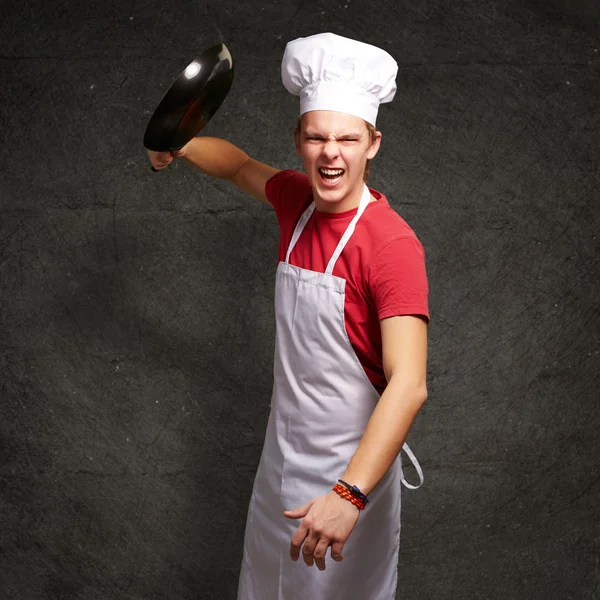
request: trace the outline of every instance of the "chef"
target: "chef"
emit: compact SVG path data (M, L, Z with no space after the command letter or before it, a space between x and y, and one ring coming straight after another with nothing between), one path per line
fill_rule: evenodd
M428 289L423 248L413 231L382 194L366 185L370 162L379 151L382 135L375 127L379 104L393 100L396 90L397 64L388 53L374 46L329 33L296 39L286 45L281 74L286 90L300 97L300 117L293 136L306 173L276 169L257 161L224 140L199 136L175 153L149 153L154 168L164 168L177 156L208 175L226 179L275 209L280 229L279 259L275 288L276 333L273 392L266 436L249 506L237 600L394 600L396 591L400 527L401 484L415 488L404 480L399 452L404 448L423 482L422 470L404 439L426 396Z

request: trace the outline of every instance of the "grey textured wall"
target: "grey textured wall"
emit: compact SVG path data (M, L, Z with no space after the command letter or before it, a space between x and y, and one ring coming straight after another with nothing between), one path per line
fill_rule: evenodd
M214 43L225 41L237 61L235 86L205 133L230 140L260 160L281 168L301 168L291 140L298 104L280 85L280 60L287 40L327 30L379 45L393 54L400 64L397 100L381 109L378 124L385 137L369 183L386 194L425 245L430 288L429 398L408 437L425 470L425 486L405 493L398 597L422 599L600 599L599 358L600 6L596 0L415 1L239 1L27 1L2 5L0 73L0 464L0 599L59 600L234 599L247 505L267 419L274 334L272 300L278 233L274 212L225 183L209 180L182 163L152 175L141 141L148 117L174 78L195 55Z

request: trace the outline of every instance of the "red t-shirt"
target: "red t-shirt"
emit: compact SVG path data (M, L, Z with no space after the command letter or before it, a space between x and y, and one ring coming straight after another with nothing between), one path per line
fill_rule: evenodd
M425 252L415 233L389 204L383 194L369 188L371 193L377 200L368 205L358 222L355 230L334 266L333 275L345 279L345 323L350 342L368 377L380 394L387 384L383 369L380 319L400 315L418 315L429 322L428 299L428 284L425 265ZM298 267L323 273L338 243L358 208L337 214L325 213L314 210L290 256L290 263ZM284 261L297 221L313 200L311 185L306 175L292 170L282 170L267 182L265 190L268 199L275 209L280 228L279 261Z

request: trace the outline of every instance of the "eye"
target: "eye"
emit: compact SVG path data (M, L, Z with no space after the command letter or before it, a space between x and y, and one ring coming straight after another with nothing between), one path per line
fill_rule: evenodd
M323 141L324 139L324 138L316 136L308 136L306 139L310 141Z

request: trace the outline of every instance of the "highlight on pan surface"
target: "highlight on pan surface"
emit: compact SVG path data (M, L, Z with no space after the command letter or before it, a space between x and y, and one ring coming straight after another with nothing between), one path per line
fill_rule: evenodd
M230 90L234 77L233 60L231 54L225 45L221 43L208 49L190 63L169 89L154 112L147 126L144 137L144 145L147 149L159 152L173 151L181 148L204 128L219 108Z

